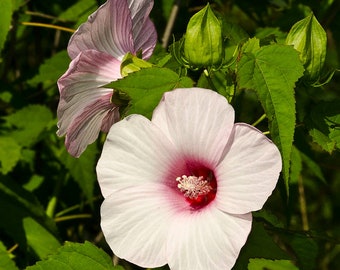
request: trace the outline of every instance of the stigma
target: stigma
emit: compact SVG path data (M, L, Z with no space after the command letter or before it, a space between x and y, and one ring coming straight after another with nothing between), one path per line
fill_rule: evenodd
M196 199L200 196L202 196L206 195L212 191L213 189L210 184L210 181L206 180L203 176L196 177L198 176L190 176L182 175L181 177L177 177L176 180L178 182L177 186L179 190L183 193L184 197L191 199Z

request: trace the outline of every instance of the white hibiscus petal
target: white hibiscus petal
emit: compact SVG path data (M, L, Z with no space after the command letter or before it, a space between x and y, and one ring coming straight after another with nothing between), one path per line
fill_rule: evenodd
M172 270L185 270L189 269L202 270L210 270L231 269L235 262L243 245L244 245L251 229L252 217L250 213L238 216L226 214L211 206L210 208L190 213L177 214L172 222L168 240L168 264Z
M82 51L92 49L107 53L120 60L128 52L134 52L134 49L132 35L132 23L130 15L130 11L126 0L109 0L97 9L93 14L89 16L88 21L82 24L72 36L69 42L68 50L69 56L73 59Z
M176 177L184 171L185 164L181 157L171 143L157 126L144 117L139 115L133 115L125 118L111 127L102 151L101 156L97 165L97 171L98 179L103 196L106 197L117 190L134 184L152 182L167 182L166 184L170 186L176 186Z
M166 251L168 229L174 210L164 193L165 186L157 183L145 183L147 184L136 185L117 191L105 199L101 208L101 225L105 238L115 255L121 258L129 261L142 267L158 267L167 264Z
M219 165L215 172L218 184L216 198L217 204L220 209L229 213L238 214L243 214L251 211L255 211L260 209L271 194L276 185L282 166L280 153L276 146L264 135L259 130L249 125L240 123L234 125L234 131L230 139L230 144L226 149L226 154L224 159Z
M152 122L159 126L164 131L183 155L188 159L200 162L204 161L212 168L218 164L226 144L234 123L234 110L224 97L211 90L196 88L187 88L185 89L177 89L173 91L165 93L160 103L153 113Z

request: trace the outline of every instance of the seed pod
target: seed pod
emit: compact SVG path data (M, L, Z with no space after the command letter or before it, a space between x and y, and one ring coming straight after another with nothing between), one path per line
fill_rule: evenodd
M224 54L222 32L222 28L220 20L216 17L209 5L208 3L207 6L197 13L193 15L188 24L185 37L184 44L184 57L191 67L207 67L216 66L220 65L223 59Z

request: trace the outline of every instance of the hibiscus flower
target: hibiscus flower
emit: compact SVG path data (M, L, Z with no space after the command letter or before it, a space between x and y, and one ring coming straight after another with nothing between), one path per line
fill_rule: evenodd
M252 218L251 212L261 209L275 187L281 170L281 158L279 150L268 138L255 128L245 123L234 123L234 110L224 97L210 90L198 88L178 89L165 93L160 103L154 112L151 121L140 115L131 115L111 127L97 166L97 174L104 201L101 208L101 224L104 236L115 255L143 267L157 267L168 264L171 269L180 270L213 270L230 269L234 264L251 230Z
M61 136L66 135L65 142L66 148L72 156L79 157L89 144L93 143L97 138L100 131L108 132L112 124L119 120L119 107L110 101L114 90L103 87L103 86L122 77L120 71L121 61L126 53L136 54L141 52L143 59L148 59L151 55L155 46L157 37L155 27L148 16L153 6L153 0L109 0L95 12L89 16L88 21L81 25L71 38L68 47L68 54L72 60L68 69L58 81L58 85L60 93L60 99L57 111L58 119L58 129L57 134Z

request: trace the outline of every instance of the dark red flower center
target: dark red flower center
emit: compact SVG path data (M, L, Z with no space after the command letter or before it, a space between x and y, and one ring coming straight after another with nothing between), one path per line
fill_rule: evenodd
M195 209L199 209L209 204L215 198L217 189L217 184L216 179L214 173L210 169L203 167L198 168L190 169L191 175L183 175L176 178L178 188L183 194L190 206Z

